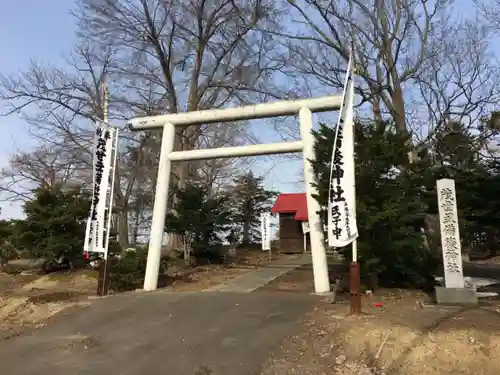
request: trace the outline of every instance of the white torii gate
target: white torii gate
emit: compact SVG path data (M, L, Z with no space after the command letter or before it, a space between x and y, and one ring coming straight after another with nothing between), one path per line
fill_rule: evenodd
M206 110L137 118L131 119L128 124L132 131L149 130L163 128L157 183L156 188L144 286L144 290L155 290L157 286L165 222L172 161L182 161L251 156L299 152L303 152L304 168L304 178L306 187L307 205L309 221L315 292L325 293L330 291L330 286L322 221L319 215L320 205L312 196L317 192L313 185L316 180L310 160L315 160L312 113L339 110L341 106L342 95L300 100L273 102L234 108ZM175 126L190 126L226 122L294 115L299 115L301 141L228 147L213 149L203 149L183 151L174 151Z

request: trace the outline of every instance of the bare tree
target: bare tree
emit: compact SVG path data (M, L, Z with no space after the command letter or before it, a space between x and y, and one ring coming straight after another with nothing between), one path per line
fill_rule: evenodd
M53 67L45 67L33 61L27 72L14 76L0 76L0 99L3 103L4 115L18 113L29 125L29 132L38 142L37 149L32 152L21 150L12 158L10 168L4 169L2 177L11 181L5 188L12 198L29 196L29 190L40 184L49 186L48 178L54 182L65 182L72 179L78 179L83 183L90 183L92 158L91 153L92 127L88 125L94 119L102 117L102 97L101 88L103 79L111 54L107 52L100 55L101 61L97 62L93 51L84 45L78 45L68 60L75 72ZM19 186L17 178L31 181L25 188Z
M207 187L209 195L214 195L218 193L221 187L226 186L231 182L234 175L238 171L249 168L256 160L248 158L238 158L236 159L215 159L203 161L199 161L191 164L192 169L191 178ZM212 148L219 148L258 142L258 138L253 136L246 128L246 122L228 124L215 124L208 126L204 129L197 143L197 148L203 149Z
M257 98L266 99L275 95L271 88L273 74L280 68L279 64L272 64L268 55L272 53L272 40L266 35L256 32L255 28L261 24L269 28L274 15L271 1L256 0L250 1L219 0L215 1L197 0L187 2L143 0L139 1L124 0L114 1L84 1L78 15L82 32L95 44L110 44L118 48L120 59L114 70L125 79L133 77L135 82L150 82L155 85L154 91L148 90L155 104L153 113L145 111L141 114L172 113L213 108L250 102ZM223 127L191 126L177 129L176 150L187 150L203 146L203 142L209 137L220 140L226 135ZM183 187L187 180L199 177L196 172L202 164L211 171L206 176L217 176L221 163L212 161L208 163L177 163L173 169L174 183ZM231 137L224 140L229 144L237 138ZM211 183L214 179L210 177L206 182ZM143 95L139 90L137 97ZM141 83L139 87L148 86Z
M105 49L92 47L84 41L77 45L67 61L69 68L65 69L41 65L33 61L29 71L15 76L0 76L0 99L4 102L5 114L17 112L30 126L30 133L40 144L34 152L21 151L11 159L10 167L3 170L2 177L4 181L3 191L9 194L8 198L14 199L18 198L29 199L31 189L39 186L61 182L73 182L89 186L92 178L92 154L93 122L103 118L103 83L113 57L113 51L109 48ZM117 171L118 187L115 191L115 204L122 223L120 230L123 234L123 245L127 246L128 231L127 216L127 203L138 175L143 171L126 166ZM126 159L127 149L120 157ZM134 138L128 137L127 141L131 142ZM29 182L24 187L22 182Z
M267 55L271 53L272 41L266 36L253 30L260 24L268 26L274 15L271 1L258 0L246 1L222 0L213 1L199 0L184 2L143 0L139 1L125 0L114 1L103 0L99 1L83 1L78 14L82 30L94 43L111 44L120 50L120 63L115 69L126 77L133 77L137 80L152 82L156 85L154 95L158 102L157 111L171 113L221 107L230 104L238 104L252 101L255 97L266 98L275 94L269 89L273 74L280 66L276 64L272 65ZM193 149L203 134L203 127L178 128L176 147L179 150ZM188 166L182 162L174 171L181 186L188 176Z
M67 158L64 154L64 150L51 149L46 146L41 146L34 151L28 152L20 150L12 156L9 162L9 166L3 169L1 173L3 181L0 189L4 194L7 200L17 201L19 200L24 201L32 198L31 190L35 187L53 188L61 184L65 184L69 183L76 172L77 165L73 164L73 160Z
M74 161L76 171L90 171L90 144L92 132L91 121L102 117L103 108L101 88L105 75L110 82L111 102L110 114L115 121L133 116L196 110L250 102L258 98L262 100L280 95L273 88L273 75L282 66L268 57L273 51L273 39L254 30L259 24L269 28L275 16L272 1L196 0L186 2L151 0L83 0L75 14L79 24L79 44L66 69L34 64L25 74L0 78L0 100L8 104L7 113L19 112L32 126L32 134L52 149L64 150L65 161ZM119 231L126 247L129 230L128 218L131 212L142 221L146 220L153 200L141 193L146 189L153 191L156 181L156 166L159 147L160 131L141 135L124 134L122 138L115 203L121 214ZM212 126L178 128L176 148L180 150L242 143L244 137L238 136L246 129L239 124L230 127ZM178 184L184 184L190 173L195 178L199 167L181 163L173 170ZM208 181L213 182L229 164L211 162L203 166ZM26 115L28 107L37 108L35 115ZM75 171L71 178L79 178Z
M304 88L311 90L341 88L350 49L353 48L357 80L357 93L362 99L361 105L367 104L374 119L391 118L397 132L414 134L422 129L422 122L437 121L437 126L445 115L467 116L478 113L478 109L498 98L498 86L493 78L496 73L485 45L485 35L480 28L451 14L452 0L414 0L400 1L378 0L345 0L339 1L315 0L283 0L290 8L289 16L292 26L276 34L282 37L290 55L289 74ZM432 136L432 132L426 127L426 137ZM366 114L366 106L361 108L361 115Z
M484 113L481 122L484 126L480 129L482 134L483 144L484 149L482 155L484 157L497 159L499 157L500 147L499 135L500 133L500 128L498 120L499 116L499 112L496 110L498 101L490 109L490 113ZM473 0L478 10L481 23L487 27L492 41L492 45L494 45L500 33L500 0ZM498 55L496 55L496 63L498 66Z
M500 0L473 0L480 14L486 21L488 26L494 31L498 33L500 30Z
M398 131L403 132L407 130L403 86L419 72L426 56L425 49L431 34L433 20L444 6L445 1L438 1L431 5L429 1L423 0L395 1L373 0L347 0L339 2L333 2L321 0L308 0L304 1L286 0L292 9L294 17L303 25L299 33L288 33L290 52L301 57L293 60L299 63L293 65L301 75L314 79L321 84L338 88L342 86L346 63L353 45L355 53L356 72L361 78L364 84L358 87L358 94L373 106L375 116L380 117L382 111L387 110L394 121Z
M480 119L500 98L500 72L498 68L488 42L489 34L485 26L477 19L458 22L453 25L442 23L440 29L435 29L436 37L428 46L429 50L436 51L424 61L421 71L414 80L415 85L418 90L414 98L411 102L413 110L428 115L413 119L413 125L414 135L423 142L433 137L436 132L443 129L449 121L460 123L469 128L480 126Z

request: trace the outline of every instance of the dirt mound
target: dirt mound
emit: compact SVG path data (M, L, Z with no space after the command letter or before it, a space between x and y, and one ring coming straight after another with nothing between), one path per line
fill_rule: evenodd
M51 274L42 276L33 281L26 284L21 288L23 291L38 290L60 290L86 292L95 292L97 281L97 277L96 272L92 271L88 272L82 271L80 272L64 272Z
M79 305L84 305L89 304L84 302L67 301L58 301L42 303L37 303L28 297L15 297L11 296L7 298L0 297L0 322L5 323L24 325L32 325L42 322L63 310L69 307Z
M89 303L87 296L95 294L97 279L96 281L95 272L80 271L76 272L68 272L39 276L35 274L25 275L14 275L0 274L0 340L18 335L23 330L28 327L36 327L43 326L47 320L61 311L70 307L87 305Z
M1 272L0 273L0 285L5 285L11 283L15 281L15 277L14 276L7 273Z
M496 374L500 365L500 337L499 332L487 332L474 326L466 327L457 326L461 320L471 322L481 319L492 320L491 314L477 310L473 317L466 313L444 319L435 325L423 330L401 325L396 326L380 319L359 318L339 329L338 342L348 358L358 358L378 351L385 337L388 336L377 362L377 366L390 373L397 373L406 375L467 373L464 369L471 369L471 374ZM365 358L369 362L371 358Z
M492 305L468 308L455 308L421 307L418 295L405 295L404 293L393 298L386 296L364 301L364 314L360 316L348 316L349 305L345 305L321 303L307 318L303 329L284 343L281 350L273 356L264 369L263 375L287 375L292 373L299 375L325 375L340 374L344 375L377 374L419 375L426 374L450 375L454 374L475 375L496 375L500 366L500 306ZM382 301L382 307L375 307L377 301Z

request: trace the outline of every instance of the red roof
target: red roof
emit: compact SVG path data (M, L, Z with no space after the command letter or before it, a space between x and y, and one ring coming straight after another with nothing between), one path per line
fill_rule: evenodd
M279 195L272 209L272 213L295 213L295 220L302 221L308 221L306 193L286 193Z

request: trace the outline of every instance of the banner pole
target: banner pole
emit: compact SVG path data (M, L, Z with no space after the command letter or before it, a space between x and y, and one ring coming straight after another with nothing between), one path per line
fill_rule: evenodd
M109 194L109 201L104 203L104 207L108 204L107 218L106 216L102 225L105 225L104 252L103 259L100 263L98 273L97 295L102 297L108 294L109 278L110 266L108 256L110 232L111 230L111 221L114 189L118 147L118 128L111 128L111 130L113 137L111 144L111 149L107 150L111 166L110 170L111 176L107 177L112 179ZM102 85L103 95L103 123L109 128L109 93L106 77ZM108 198L108 192L106 190L105 195L106 201Z
M269 247L268 262L270 263L272 259L272 230L271 219L272 215L270 214L268 214L268 218L269 222L268 226L269 228Z
M352 314L361 314L362 309L361 292L361 278L360 265L358 262L358 248L357 237L352 243L352 263L349 270L350 274L350 290L351 294L350 303L350 309ZM354 39L353 37L350 52L352 63L352 83L353 87L352 89L354 92L354 78L356 74ZM354 174L354 179L352 188L354 192L353 210L356 215L356 195L355 172ZM355 127L353 123L353 154L354 150ZM355 169L355 162L354 167Z
M354 60L353 49L351 48L346 74L339 119L335 130L334 143L330 172L330 179L328 197L328 241L330 247L346 247L350 244L352 252L349 269L349 283L351 307L351 313L356 314L361 313L361 298L360 291L361 287L360 270L358 260L357 237L359 236L356 219L356 188L355 183L356 177L354 140L355 136L354 111Z

